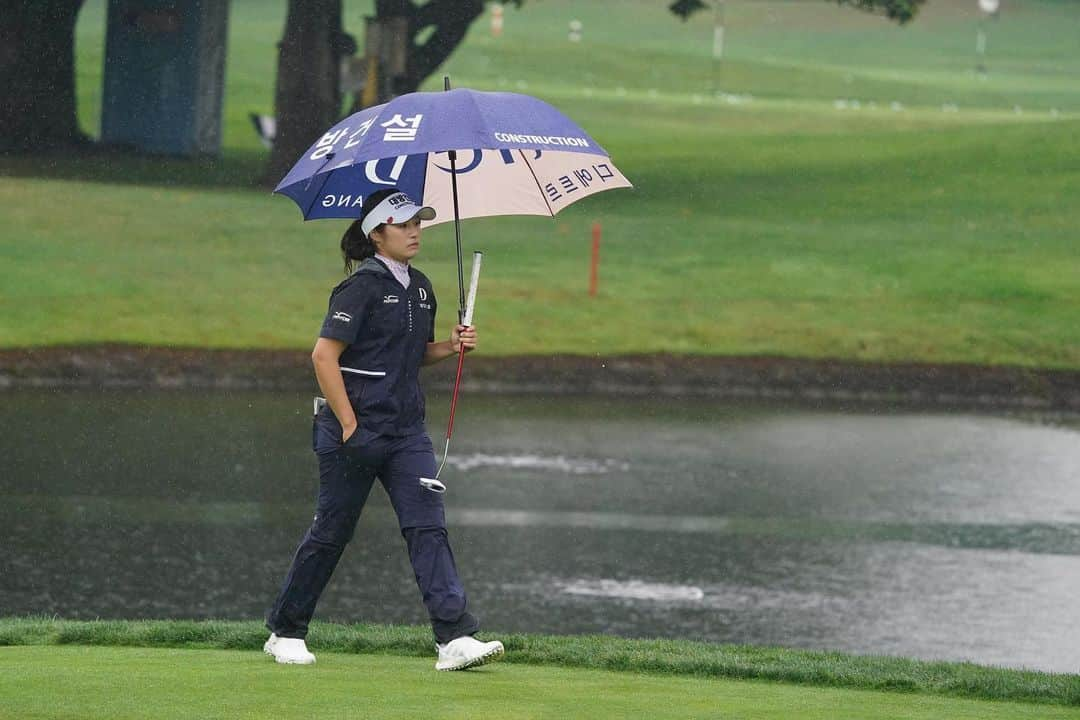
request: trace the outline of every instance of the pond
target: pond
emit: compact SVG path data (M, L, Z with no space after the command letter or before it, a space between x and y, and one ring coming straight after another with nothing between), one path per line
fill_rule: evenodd
M608 633L631 637L669 637L957 660L1076 673L1080 664L1080 419L1029 414L996 415L655 398L566 398L466 395L460 408L445 479L451 539L472 607L490 632ZM262 618L311 517L318 473L310 448L310 395L278 392L19 389L0 394L0 615L55 614L70 618ZM321 604L316 619L424 624L425 617L391 509L377 488ZM446 401L429 397L430 428L440 451Z

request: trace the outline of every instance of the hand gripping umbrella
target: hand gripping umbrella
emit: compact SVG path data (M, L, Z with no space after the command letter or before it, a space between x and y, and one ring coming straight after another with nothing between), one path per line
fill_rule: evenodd
M413 92L354 114L337 123L313 144L274 190L295 200L306 219L333 218L356 219L366 195L393 186L436 210L435 224L454 218L459 296L458 319L465 321L465 293L460 234L460 219L501 215L554 215L575 201L604 190L632 186L597 142L587 133L551 105L527 95L450 89L448 79L445 92ZM462 364L460 357L451 408L455 408Z

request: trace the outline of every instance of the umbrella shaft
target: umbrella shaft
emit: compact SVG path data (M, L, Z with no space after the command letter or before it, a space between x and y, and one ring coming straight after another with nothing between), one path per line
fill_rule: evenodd
M456 165L456 150L449 150L449 155L451 170L451 179L454 216L455 237L459 292L459 306L458 319L459 323L463 321L465 308L465 297L460 227L460 215L458 195Z

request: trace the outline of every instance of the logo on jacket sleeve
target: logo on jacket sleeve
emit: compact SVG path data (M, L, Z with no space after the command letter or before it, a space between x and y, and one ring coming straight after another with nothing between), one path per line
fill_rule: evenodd
M344 312L338 311L332 315L332 320L340 321L346 323L351 322L352 316Z

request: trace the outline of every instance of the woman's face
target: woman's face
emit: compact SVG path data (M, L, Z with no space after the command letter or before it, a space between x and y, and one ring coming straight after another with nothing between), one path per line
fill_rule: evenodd
M399 262L408 262L419 252L420 246L419 242L421 232L419 219L415 218L404 223L396 224L386 224L380 229L373 232L372 239L379 253Z

